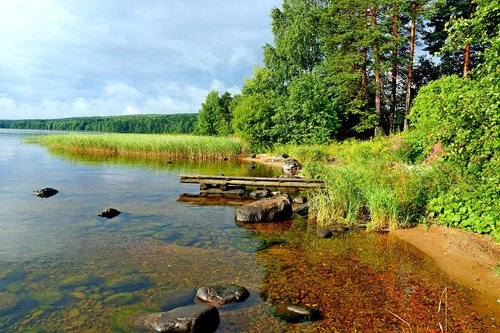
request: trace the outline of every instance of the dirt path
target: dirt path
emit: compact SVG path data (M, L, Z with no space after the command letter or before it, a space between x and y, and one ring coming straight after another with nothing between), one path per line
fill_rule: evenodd
M452 228L433 226L428 229L422 226L409 229L391 231L391 234L407 242L423 252L434 260L442 270L449 274L454 280L471 289L475 298L478 311L488 316L490 321L491 332L500 332L500 271L500 243L496 242L489 237Z

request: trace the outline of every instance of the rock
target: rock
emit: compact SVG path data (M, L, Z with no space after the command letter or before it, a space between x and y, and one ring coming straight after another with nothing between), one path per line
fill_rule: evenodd
M293 159L287 159L284 161L283 168L283 172L288 175L296 175L302 168L302 166L297 160Z
M16 307L19 303L21 299L20 297L12 293L0 292L0 313L8 311Z
M287 159L288 157L289 156L285 153L281 154L280 154L275 157L278 159Z
M130 292L146 288L152 285L152 282L146 277L140 274L129 274L131 275L123 274L125 275L118 276L106 281L104 284L105 288L113 290L116 292Z
M115 217L122 213L121 212L113 208L107 208L97 214L98 216L103 217L110 219Z
M300 305L288 304L280 304L274 306L272 310L272 314L276 317L289 323L297 323L301 322L314 321L320 319L320 313L316 310Z
M236 220L244 222L264 222L285 220L290 219L293 212L288 195L280 195L275 197L258 200L258 201L241 206L236 213Z
M34 292L30 295L32 299L36 300L39 304L46 305L54 305L58 303L63 300L64 295L60 290L54 289L45 289L47 290L42 290Z
M247 299L250 295L247 289L241 286L236 285L232 284L227 284L225 285L218 285L206 287L202 287L197 290L196 296L199 300L210 303L215 304L222 305L242 302Z
M249 195L254 198L265 198L269 197L271 193L270 190L266 189L260 189L258 190L252 191Z
M59 191L55 189L51 188L44 188L42 189L33 191L32 194L42 198L48 198L57 194Z
M159 296L161 297L155 297L155 303L160 307L161 311L168 311L178 307L185 306L192 304L194 299L196 295L196 290L191 288L179 291L174 294Z
M331 238L333 234L332 233L329 229L325 228L318 228L316 231L316 235L321 238Z
M297 204L303 204L307 202L307 198L304 196L298 196L294 198L293 197L292 203Z
M307 216L308 214L309 204L307 203L302 203L304 204L297 205L293 207L293 213L299 214L299 215L303 216Z
M251 165L247 165L246 168L252 170L256 168L257 167L253 164L249 164Z
M62 289L71 289L79 287L86 287L99 284L102 280L96 276L88 274L72 274L65 277L58 282L58 287Z
M343 226L329 226L328 229L333 233L342 234L347 232L348 230L349 232L349 227Z
M249 155L250 158L255 159L256 158L256 154L253 154Z
M219 313L216 307L208 304L197 304L188 306L176 308L167 312L154 313L147 316L145 322L146 327L153 330L153 332L161 332L165 333L169 332L184 333L210 333L215 332L219 325L220 320Z
M132 293L118 293L109 296L104 299L104 303L108 304L119 305L125 305L134 303L139 299Z

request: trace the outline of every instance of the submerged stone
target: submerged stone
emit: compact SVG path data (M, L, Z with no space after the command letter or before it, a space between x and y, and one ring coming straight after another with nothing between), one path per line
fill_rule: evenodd
M145 326L155 332L161 332L165 333L169 332L182 333L211 333L216 331L219 325L220 320L219 313L216 307L206 304L197 304L176 308L167 312L155 313L148 315L145 321Z
M0 279L2 281L7 283L16 282L20 281L25 279L27 275L26 271L22 268L20 267L16 267L6 271Z
M113 208L107 208L97 214L98 216L103 217L110 219L115 217L122 213L121 212Z
M93 285L97 284L100 282L100 278L97 277L93 275L87 274L73 274L67 276L60 280L58 285L60 288L67 289Z
M178 307L185 306L192 304L193 300L196 295L196 289L189 288L189 289L182 290L172 294L161 296L156 296L156 304L160 307L161 311L168 311Z
M273 316L288 323L297 323L304 322L313 321L317 320L321 318L319 311L300 305L290 304L280 304L273 306L272 311L271 310Z
M108 280L104 283L104 287L113 290L117 292L129 292L134 291L148 287L153 284L150 280L144 276L140 274L132 274L130 275L124 275L115 277Z
M218 285L198 288L196 296L199 300L210 303L221 305L236 303L241 302L247 299L250 295L247 289L241 286L236 285L232 284L228 284L224 285Z
M107 297L104 299L104 303L108 304L119 305L125 305L135 303L138 299L134 294L130 293L119 293Z
M10 310L16 307L19 303L21 299L20 297L12 293L0 292L0 313L9 311Z
M36 291L30 295L32 299L33 299L39 303L45 305L53 305L59 302L63 299L64 295L60 290L54 289L48 289L46 290Z
M254 198L266 198L271 196L271 191L267 189L259 189L261 190L256 190L252 191L249 195Z
M42 198L48 198L57 194L59 191L55 189L51 188L44 188L42 189L33 191L32 194Z

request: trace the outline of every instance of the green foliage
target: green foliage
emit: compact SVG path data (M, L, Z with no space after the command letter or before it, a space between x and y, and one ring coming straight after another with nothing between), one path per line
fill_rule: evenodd
M292 81L287 88L289 96L285 103L279 107L277 113L273 118L275 124L273 128L274 137L277 143L316 144L329 142L340 126L331 96L329 96L325 78L315 72L304 75Z
M220 98L217 91L211 91L207 96L205 101L202 105L198 116L195 134L199 135L218 136L227 136L232 133L230 124L232 116L230 112L231 96L228 92L224 93Z
M409 134L414 141L419 143L425 153L439 141L445 150L444 159L440 165L454 181L441 191L440 195L430 201L428 205L429 215L442 223L481 233L490 233L500 241L500 210L497 205L500 200L500 166L499 161L500 139L500 65L498 58L500 47L500 29L498 25L500 10L498 3L480 0L476 12L471 20L456 19L448 26L449 36L449 46L466 41L478 43L486 47L484 54L484 63L473 71L470 79L463 79L455 76L445 77L431 83L422 89L416 99L411 114L413 131Z
M0 120L0 128L23 129L50 130L77 131L88 131L118 133L190 133L194 130L197 114L174 114L172 115L142 115L120 116L96 117L83 117L59 119L17 120Z

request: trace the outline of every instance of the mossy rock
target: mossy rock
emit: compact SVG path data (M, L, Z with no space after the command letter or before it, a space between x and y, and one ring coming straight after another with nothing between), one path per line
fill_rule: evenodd
M64 296L64 295L60 290L54 289L46 289L48 290L43 290L35 292L30 295L30 297L39 303L43 305L53 305L58 303L62 301Z
M67 276L60 280L58 286L63 289L70 289L78 287L94 285L101 283L101 279L93 275L85 274L73 274Z
M156 309L150 307L137 306L126 308L112 314L110 318L110 322L112 327L112 333L128 333L145 332L144 321L147 315L157 311Z
M138 301L138 297L131 293L119 293L117 294L111 295L104 299L104 303L108 304L117 305L126 305L134 303Z
M26 278L27 274L25 270L23 268L19 267L15 267L4 272L2 276L0 276L0 280L7 283L13 282L17 282Z
M5 312L6 312L13 309L20 303L21 299L20 297L14 294L10 293L0 292L0 313Z
M163 231L157 232L153 234L152 235L153 238L161 240L168 242L180 239L182 236L182 234L176 231L169 230L165 230Z
M103 286L107 289L110 289L117 292L130 292L149 287L153 284L151 280L141 274L132 274L130 275L121 275L110 279L105 282Z

